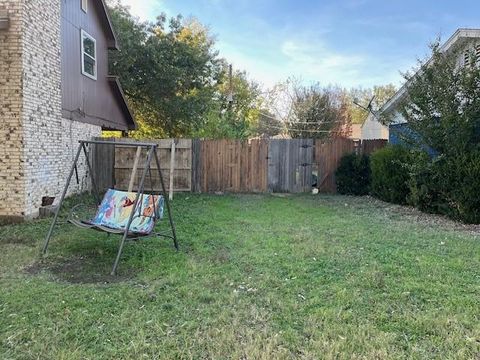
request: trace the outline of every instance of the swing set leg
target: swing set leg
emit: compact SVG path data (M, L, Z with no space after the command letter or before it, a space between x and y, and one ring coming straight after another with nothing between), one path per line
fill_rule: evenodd
M160 181L161 183L163 194L167 209L168 213L169 221L172 233L172 237L174 242L174 245L177 251L179 250L179 246L177 241L176 230L171 211L169 200L169 196L167 195L163 177L160 165L160 162L157 155L156 150L154 154L156 164L159 172Z
M74 162L72 166L66 183L59 203L57 208L55 212L54 218L52 222L46 237L44 246L42 252L44 256L47 252L50 240L52 236L54 228L57 222L60 210L66 196L69 186L77 165L78 160L82 150L83 144L80 144L78 148Z
M156 150L156 146L151 146L150 150L149 150L146 162L144 168L141 180L136 195L126 228L121 241L120 244L117 256L112 269L111 275L114 276L116 273L126 239L127 239L129 230L131 226L140 197L144 192L144 184L147 172L150 166L153 154Z

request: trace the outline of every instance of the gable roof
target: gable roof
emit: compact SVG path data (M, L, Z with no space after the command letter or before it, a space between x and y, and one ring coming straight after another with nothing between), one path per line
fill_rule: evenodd
M117 39L110 17L107 6L106 5L105 0L101 0L99 1L95 1L98 5L103 22L104 21L105 25L105 29L108 35L108 46L110 50L119 50L118 42Z
M117 76L107 76L107 79L110 85L114 95L120 104L123 111L126 117L128 130L137 130L137 125L135 119L132 112L127 103L123 89ZM102 15L107 25L106 29L109 35L109 50L119 50L118 42L110 17L108 9L104 0L99 1Z
M118 76L108 76L107 79L110 85L114 95L120 104L127 121L127 128L123 130L137 130L137 125L135 119L131 110L127 102L121 85Z
M480 29L472 29L460 28L440 47L439 51L443 53L449 52L453 49L455 45L464 40L473 39L480 39ZM407 81L382 107L379 112L382 113L387 112L391 110L397 105L399 101L403 99L407 92L407 89L411 81ZM431 58L426 62L425 66L430 66L433 59Z

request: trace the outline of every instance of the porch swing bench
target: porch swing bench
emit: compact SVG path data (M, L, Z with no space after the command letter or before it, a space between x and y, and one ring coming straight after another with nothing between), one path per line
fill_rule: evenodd
M46 254L54 228L57 223L60 211L74 173L78 176L77 165L80 156L83 151L97 205L96 213L91 219L81 220L75 211L83 204L75 205L70 212L68 222L78 227L100 231L110 234L122 235L117 256L111 274L115 275L126 240L133 240L150 236L156 236L169 238L173 240L175 247L178 251L178 246L175 227L167 195L157 151L158 145L150 143L138 143L103 141L79 141L79 146L51 225L46 237L42 253ZM101 201L92 167L90 163L89 145L109 145L115 147L136 147L137 149L128 191L122 191L109 188ZM137 192L132 192L142 148L147 150L147 156L140 179ZM155 233L154 229L157 221L163 219L164 211L166 209L170 226L170 232ZM152 169L151 164L154 159L162 190L156 194L153 188ZM145 192L145 181L148 172L152 189L149 194Z
M109 189L100 204L94 217L88 220L80 220L74 211L83 205L78 205L71 210L68 222L80 228L97 230L111 234L123 234L128 225L129 216L132 211L134 212L132 223L130 225L127 238L136 238L145 237L151 235L157 222L163 218L164 206L164 198L160 195L141 195L136 209L133 209L136 193L132 192Z

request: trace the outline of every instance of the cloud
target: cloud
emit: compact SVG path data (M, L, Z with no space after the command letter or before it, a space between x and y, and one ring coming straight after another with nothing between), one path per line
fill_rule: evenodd
M307 78L311 81L316 81L320 82L324 85L331 84L339 84L345 86L354 86L366 80L362 76L361 68L366 64L368 60L366 56L362 54L340 52L330 48L320 40L312 41L285 40L281 47L281 53L287 58L287 66L293 74L297 74Z

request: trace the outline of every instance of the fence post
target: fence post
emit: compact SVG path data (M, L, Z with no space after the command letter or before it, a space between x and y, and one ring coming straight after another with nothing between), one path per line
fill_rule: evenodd
M176 145L175 143L175 139L172 139L171 150L170 169L169 189L169 200L173 200L174 182L175 154L175 149Z
M198 193L202 192L201 181L201 163L202 159L201 152L202 141L199 139L192 139L191 156L191 172L192 178L191 182L192 186L192 192Z

